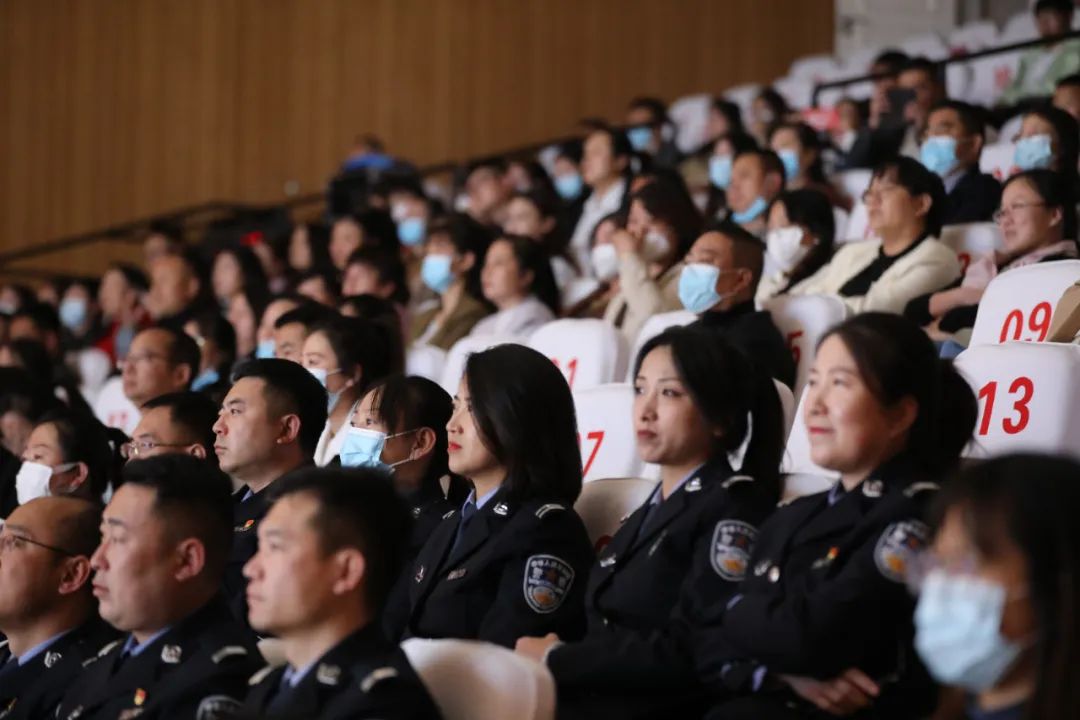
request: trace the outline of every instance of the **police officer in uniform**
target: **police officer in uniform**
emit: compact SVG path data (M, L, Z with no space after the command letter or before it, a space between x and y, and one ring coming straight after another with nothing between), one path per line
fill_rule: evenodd
M389 637L416 637L482 639L512 648L519 636L552 633L575 640L584 630L583 596L593 555L585 528L572 507L581 487L581 463L572 397L563 376L545 356L519 345L502 345L470 356L454 402L454 412L448 424L450 470L470 480L474 488L461 510L448 513L420 552L406 576L408 603L403 617L386 617Z
M229 478L191 455L171 454L127 463L123 472L123 481L104 512L101 542L91 561L95 573L93 585L102 618L128 635L105 649L84 668L60 706L57 717L65 719L176 718L207 720L234 716L246 691L247 679L263 664L250 631L233 617L220 592L232 531Z
M640 352L635 373L634 422L641 460L659 465L662 482L647 501L626 519L591 571L586 598L590 632L581 642L559 644L556 637L520 639L517 652L545 661L558 683L560 717L640 714L650 705L669 714L689 714L702 711L702 693L683 692L676 697L642 694L621 685L620 658L629 655L652 657L662 666L666 652L664 636L652 633L678 621L696 621L723 608L746 573L758 527L779 500L779 466L783 437L782 409L771 379L759 376L747 358L721 336L709 331L678 328L650 340ZM735 473L732 464L753 475Z
M354 415L339 457L344 467L379 466L391 468L395 485L408 504L413 518L409 559L415 557L447 513L460 507L469 493L468 484L459 476L449 471L448 462L446 425L452 413L452 399L439 385L424 377L396 375L386 379L371 388L362 399Z
M327 718L340 711L347 718L405 718L419 720L439 717L436 708L401 649L385 639L376 618L405 559L410 519L387 474L377 469L307 469L287 477L274 491L276 499L259 529L259 551L247 565L250 624L258 631L271 633L281 641L289 665L263 669L251 679L253 685L245 707L250 715L265 718Z
M933 710L937 692L912 648L914 598L906 581L929 540L924 511L937 486L934 481L953 467L973 431L977 410L972 390L953 368L938 361L933 346L917 326L900 317L872 313L852 318L831 331L819 346L807 391L804 416L814 463L839 473L841 479L827 492L802 498L782 508L762 527L745 582L717 624L689 633L699 676L720 690L722 699L709 718L789 718L836 714L878 718L925 717Z
M9 638L0 644L0 719L17 720L51 717L69 685L82 669L82 664L119 635L98 617L91 589L90 557L98 543L101 507L92 501L67 497L44 497L15 508L0 533L0 628Z
M257 527L269 508L267 491L282 475L311 463L319 437L326 423L327 411L327 392L311 373L297 363L278 359L259 359L246 362L234 372L234 382L224 401L217 421L212 428L216 436L215 449L221 469L229 475L238 489L234 496L234 537L224 587L231 606L237 617L247 623L247 612L242 569L257 549Z

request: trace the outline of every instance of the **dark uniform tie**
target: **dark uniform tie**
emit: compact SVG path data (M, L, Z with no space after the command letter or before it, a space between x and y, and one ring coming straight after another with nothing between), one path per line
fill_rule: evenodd
M451 550L451 555L456 550L471 520L479 510L473 501L469 501L462 507L459 524Z

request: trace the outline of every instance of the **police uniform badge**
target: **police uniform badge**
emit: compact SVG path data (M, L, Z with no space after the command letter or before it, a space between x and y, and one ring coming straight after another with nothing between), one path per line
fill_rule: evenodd
M62 658L61 653L53 651L45 653L44 660L44 664L47 669L50 669L56 665Z
M877 542L874 553L875 563L879 571L886 579L899 583L906 583L908 576L908 572L926 546L929 534L927 526L921 522L912 520L894 523L888 526Z
M713 536L711 556L711 563L714 570L719 576L728 581L739 582L744 578L749 565L751 553L757 537L757 529L747 523L735 520L726 520L717 524Z
M539 614L548 614L554 612L561 606L569 592L575 576L574 570L568 563L553 555L542 554L530 556L526 562L523 590L526 602L530 609Z
M196 720L224 720L237 717L243 708L243 704L235 699L226 695L213 695L205 698L199 703L196 713Z
M161 657L162 662L169 664L177 664L180 662L182 655L182 650L180 646L176 645L165 645L162 650Z

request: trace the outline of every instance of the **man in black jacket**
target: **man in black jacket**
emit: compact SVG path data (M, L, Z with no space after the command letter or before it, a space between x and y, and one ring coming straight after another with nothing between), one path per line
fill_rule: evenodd
M794 359L768 312L755 310L754 304L755 292L763 271L764 244L748 231L730 222L712 223L695 242L687 255L679 290L681 300L688 309L699 314L699 320L692 325L719 331L773 378L793 388L796 372ZM703 285L700 278L708 278Z
M0 719L13 720L51 717L67 689L81 671L84 662L95 657L102 648L117 637L118 633L99 619L91 589L90 558L97 546L101 509L95 502L68 497L47 497L33 500L13 510L0 534L0 630L7 634L7 641L0 643Z
M930 112L920 154L922 162L927 168L941 176L947 193L947 198L943 220L944 225L978 222L989 222L1000 204L1001 186L993 176L979 172L979 161L985 140L983 119L979 110L966 103L951 100L939 103Z

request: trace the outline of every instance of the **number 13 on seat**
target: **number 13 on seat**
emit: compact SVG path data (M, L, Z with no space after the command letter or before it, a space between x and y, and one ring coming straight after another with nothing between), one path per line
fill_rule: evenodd
M979 413L973 440L965 452L967 457L987 457L1018 451L1032 452L1061 453L1080 458L1080 347L1066 344L1010 342L1002 345L975 346L962 353L956 360L957 368L969 383L977 396Z

